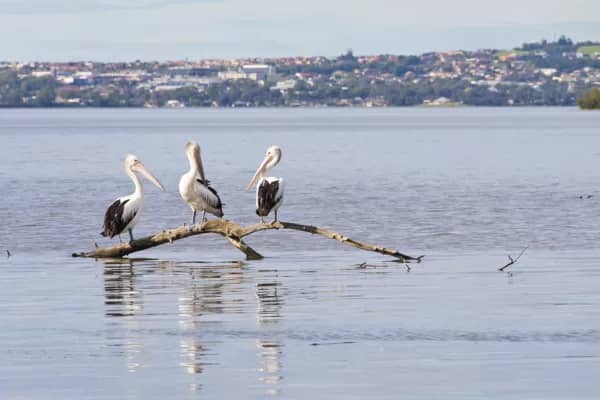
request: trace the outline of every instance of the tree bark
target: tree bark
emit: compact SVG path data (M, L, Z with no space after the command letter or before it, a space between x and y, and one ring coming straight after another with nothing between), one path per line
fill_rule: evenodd
M244 253L248 260L258 260L264 257L242 240L243 238L257 232L268 230L275 230L286 229L300 231L323 236L357 248L390 256L405 262L412 261L420 262L423 256L413 257L392 249L361 242L351 239L337 232L313 226L281 221L269 223L259 223L243 227L232 221L221 219L213 219L201 225L185 226L163 231L156 234L135 240L129 243L122 243L108 247L98 247L88 252L73 253L72 257L109 258L116 258L123 257L129 254L196 235L211 233L218 234L224 237L235 247Z

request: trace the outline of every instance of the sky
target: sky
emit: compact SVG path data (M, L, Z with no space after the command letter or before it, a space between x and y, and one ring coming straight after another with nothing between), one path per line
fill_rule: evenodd
M577 40L600 40L600 0L504 0L500 1L472 0L287 0L0 0L0 60L41 61L62 61L91 60L100 61L167 60L223 58L338 55L350 48L357 54L419 54L430 51L489 48L512 48L526 41L551 40L563 34Z

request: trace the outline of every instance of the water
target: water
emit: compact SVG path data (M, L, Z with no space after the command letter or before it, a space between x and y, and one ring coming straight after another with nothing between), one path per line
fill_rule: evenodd
M0 110L0 184L2 188L0 250L10 249L12 257L0 257L0 395L1 399L172 398L252 398L413 399L507 398L512 399L597 399L600 393L597 377L600 370L600 273L598 165L600 161L600 115L568 108L502 109L466 109L312 110ZM178 199L177 182L187 167L183 146L188 139L200 141L207 175L224 199L226 216L243 224L255 222L253 193L242 190L270 144L283 147L283 162L272 172L287 179L286 201L280 215L283 220L326 226L365 241L393 247L412 255L426 254L425 260L411 269L380 256L298 232L260 232L247 239L267 259L248 262L222 238L203 235L135 254L136 259L103 261L70 258L71 253L111 243L99 235L104 210L115 197L130 193L132 185L122 171L121 160L126 152L134 152L167 187L165 194L146 183L146 210L134 234L140 236L188 221L192 212ZM526 246L530 247L508 275L495 270Z

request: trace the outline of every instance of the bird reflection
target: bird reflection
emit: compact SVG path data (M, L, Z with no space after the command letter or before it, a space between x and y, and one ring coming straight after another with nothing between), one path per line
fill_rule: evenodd
M281 381L282 377L280 373L282 365L280 360L282 355L281 346L278 341L262 340L257 340L256 345L259 350L262 362L259 371L263 374L258 380L270 385L276 385ZM269 389L265 392L269 394L276 394L279 392L275 389Z
M281 284L278 281L272 282L258 283L256 289L256 294L258 301L258 307L257 316L260 323L276 323L281 317L280 311L283 303L282 298L279 294L279 288Z
M180 332L179 346L174 350L180 353L180 365L190 378L189 387L191 391L201 391L203 382L200 377L209 365L214 365L218 355L214 350L220 342L206 340L207 333L227 321L227 314L247 313L249 288L254 288L256 301L256 317L260 325L271 326L281 321L283 301L285 292L276 270L259 270L249 276L256 279L256 283L248 285L244 272L244 264L239 262L219 264L209 264L198 262L166 262L151 260L117 260L105 262L104 270L105 314L111 324L118 324L117 329L109 329L108 346L115 349L124 356L129 370L136 371L144 366L143 359L144 351L148 350L144 343L144 332L151 328L155 330L156 319L150 318L164 303L144 299L142 288L147 288L146 297L151 295L160 296L176 291L177 307L176 317ZM278 384L282 378L282 343L270 337L261 337L256 343L260 376L259 381L267 385L266 393L278 393ZM144 310L149 307L153 310Z
M104 279L105 301L106 308L105 315L108 317L118 317L123 318L122 323L126 329L125 338L119 338L119 342L108 344L119 348L123 348L128 370L133 373L143 366L141 359L144 347L144 343L140 334L138 334L142 326L141 321L138 317L143 310L143 300L142 293L134 288L135 274L132 260L121 260L117 261L109 261L105 262L104 273ZM116 338L110 338L112 342Z
M258 272L265 275L264 282L256 283L257 313L258 322L262 325L270 325L278 323L281 318L281 309L283 305L282 285L277 276L277 271L260 271ZM268 385L277 385L282 378L281 373L282 366L281 362L282 348L281 344L275 340L259 339L256 343L257 348L259 349L260 363L259 371L261 372L260 381ZM265 394L275 395L279 393L279 389L275 386L266 389ZM274 276L270 276L274 272Z
M105 264L104 273L105 303L107 307L105 315L114 317L133 316L142 311L142 294L135 289L134 284L134 270L132 261L124 261L120 262L114 261L110 261Z
M205 365L203 361L204 356L207 354L207 349L204 347L199 339L192 337L182 338L180 342L180 347L182 358L181 366L183 367L188 374L199 374L203 372Z
M203 372L205 367L211 364L205 360L214 355L209 351L210 343L201 341L198 335L203 327L216 323L207 319L211 315L224 313L231 310L236 305L227 303L224 298L224 293L228 291L228 286L241 284L243 280L243 264L237 262L223 265L182 264L174 265L164 265L165 268L180 272L185 278L185 284L182 295L178 297L178 305L179 325L185 336L180 341L180 348L182 359L181 365L188 374L199 374Z

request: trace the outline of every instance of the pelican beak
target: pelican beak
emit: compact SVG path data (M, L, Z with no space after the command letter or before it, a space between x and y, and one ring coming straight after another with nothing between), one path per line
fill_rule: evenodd
M196 151L194 151L194 160L196 164L200 177L203 182L206 182L206 180L202 162L199 149L196 149Z
M266 173L267 165L271 160L271 156L265 156L264 160L258 168L255 173L245 190L247 191L251 189L262 176Z
M165 191L165 189L161 183L159 182L157 178L153 176L151 172L140 162L138 162L133 168L134 171L139 172L162 191Z

